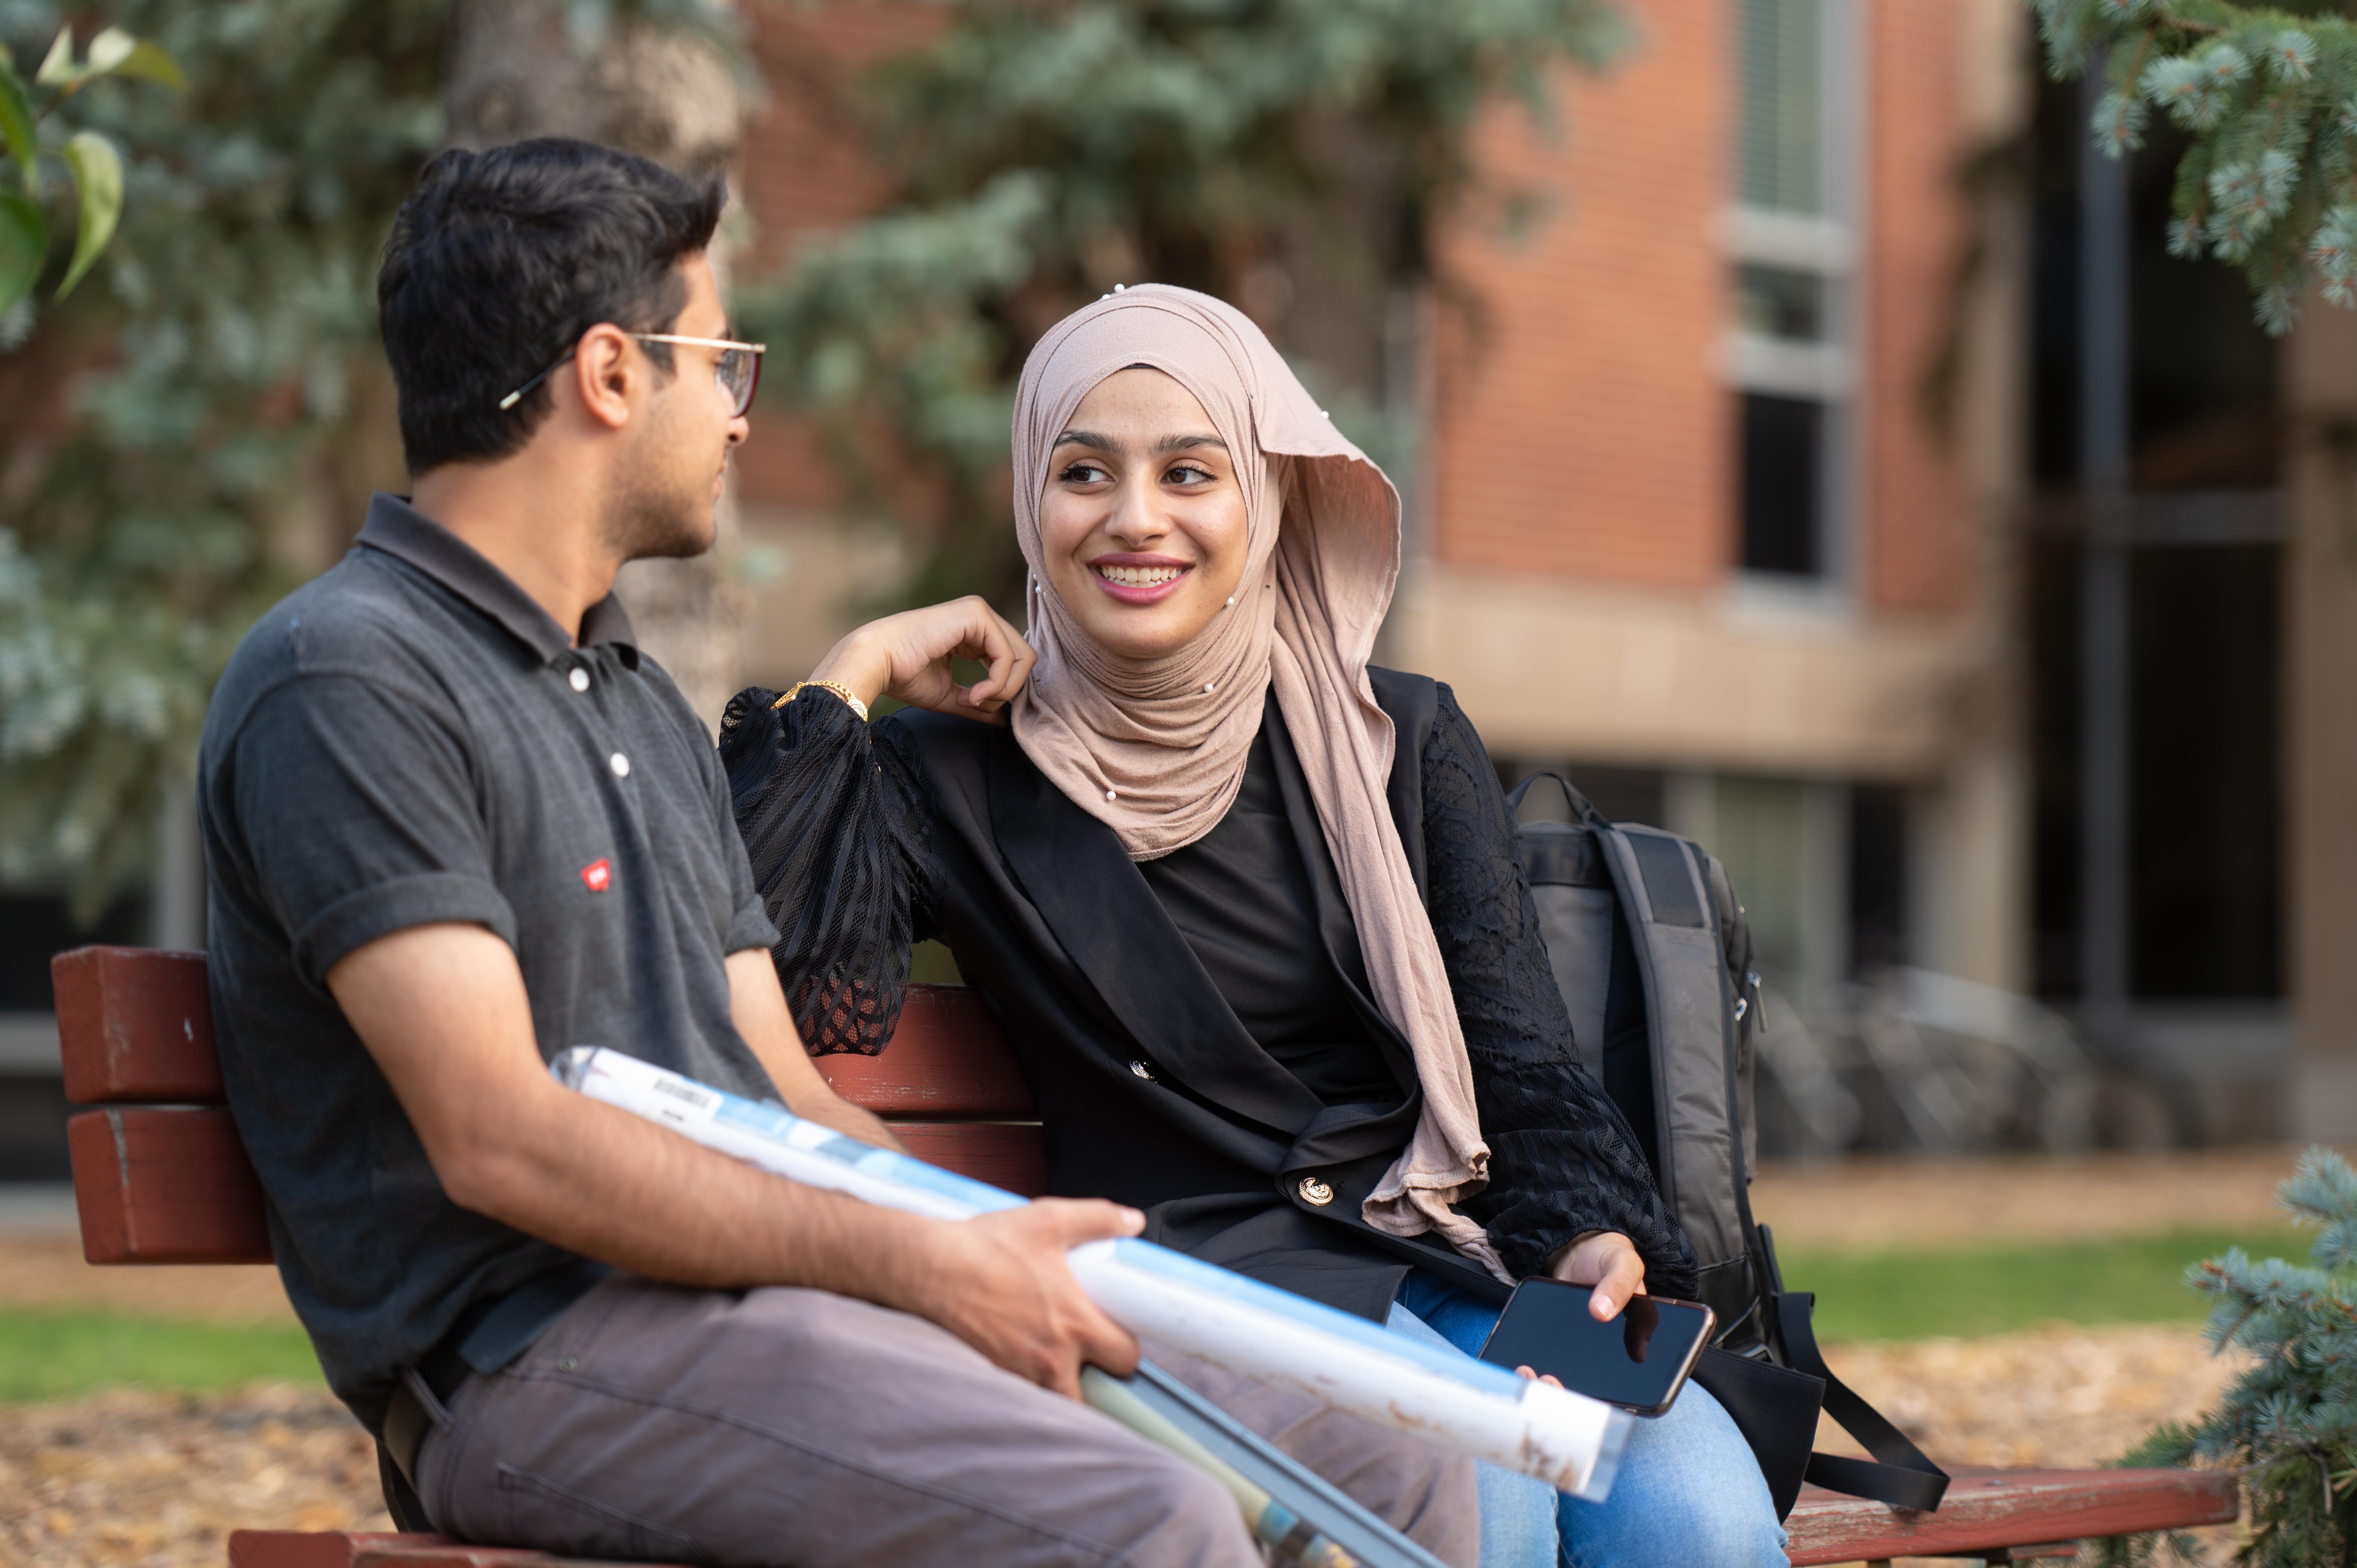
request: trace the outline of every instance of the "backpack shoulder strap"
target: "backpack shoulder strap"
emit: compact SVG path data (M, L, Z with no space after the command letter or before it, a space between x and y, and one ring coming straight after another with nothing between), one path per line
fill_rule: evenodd
M1692 842L1658 829L1597 821L1588 823L1602 852L1628 924L1646 1003L1654 1073L1662 1192L1692 1242L1703 1274L1699 1292L1731 1331L1759 1301L1750 1243L1738 1064L1743 1038L1735 1008L1742 976L1727 972L1724 924L1712 883L1716 863Z
M1949 1485L1950 1476L1828 1368L1813 1335L1813 1294L1779 1291L1774 1296L1779 1327L1788 1367L1824 1380L1824 1411L1875 1456L1872 1461L1819 1452L1811 1454L1804 1475L1808 1483L1896 1507L1926 1511L1936 1510Z

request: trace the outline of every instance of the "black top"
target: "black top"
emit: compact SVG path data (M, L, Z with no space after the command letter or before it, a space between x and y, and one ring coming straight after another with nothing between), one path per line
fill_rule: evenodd
M1412 1063L1402 1077L1394 1071L1355 1000L1369 994L1363 958L1323 834L1306 847L1297 839L1286 810L1274 746L1286 741L1284 723L1271 702L1250 751L1237 799L1222 820L1203 838L1167 855L1137 864L1141 875L1249 1036L1325 1104L1399 1103L1415 1082ZM1347 917L1321 930L1320 904Z
M397 1371L434 1346L470 1304L570 1261L569 1254L448 1201L392 1090L325 987L336 962L379 936L433 921L487 926L515 949L544 1056L580 1044L609 1045L748 1096L774 1097L771 1082L732 1024L725 956L776 940L753 886L707 733L664 672L640 654L622 607L609 597L584 617L579 646L511 580L462 542L397 499L378 496L354 551L264 616L241 644L215 693L201 745L199 787L210 875L210 983L228 1100L265 1190L275 1259L334 1391L374 1430Z
M1405 1044L1366 996L1350 915L1322 856L1323 834L1282 725L1260 732L1302 877L1286 866L1257 783L1254 815L1236 824L1234 859L1217 847L1170 876L1134 864L1113 833L1039 772L1006 728L916 711L860 725L842 703L816 692L778 709L773 692L741 693L724 717L721 748L759 885L783 936L773 952L803 1036L815 1050L879 1050L897 1024L912 940L939 937L1004 1027L1039 1108L1054 1193L1112 1197L1147 1210L1150 1238L1378 1320L1411 1262L1500 1301L1504 1288L1441 1243L1382 1236L1361 1219L1360 1204L1405 1144L1421 1109ZM1423 677L1371 670L1374 693L1399 737L1386 800L1440 948L1463 1027L1481 1125L1491 1152L1491 1184L1458 1208L1485 1227L1511 1270L1526 1274L1578 1232L1613 1230L1633 1238L1658 1293L1690 1294L1695 1262L1620 1112L1577 1064L1491 765L1447 689ZM1307 887L1327 963L1294 971L1297 990L1340 984L1397 1087L1372 1101L1329 1101L1257 1036L1215 980L1232 946L1215 917L1191 897L1222 876L1237 888ZM1290 1019L1313 1079L1340 1064L1360 1078L1329 1004ZM1284 944L1299 966L1308 951L1297 918ZM1289 1022L1243 994L1264 1030Z

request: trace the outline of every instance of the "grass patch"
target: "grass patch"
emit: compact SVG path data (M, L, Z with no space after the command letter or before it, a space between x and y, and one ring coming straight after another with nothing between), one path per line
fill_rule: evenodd
M241 1326L66 1310L0 1310L0 1403L56 1400L102 1387L129 1385L189 1391L230 1387L263 1379L319 1382L323 1377L307 1338L300 1328L290 1325Z
M2239 1244L2254 1256L2306 1261L2313 1232L2281 1227L2255 1230L2190 1230L2090 1240L2045 1241L1865 1251L1779 1251L1787 1288L1816 1293L1815 1325L1821 1339L1885 1339L2007 1333L2053 1322L2090 1325L2202 1321L2209 1303L2182 1283L2186 1267Z

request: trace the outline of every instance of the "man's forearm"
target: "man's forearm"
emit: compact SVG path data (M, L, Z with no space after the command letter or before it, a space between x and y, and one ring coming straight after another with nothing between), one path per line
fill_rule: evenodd
M1135 1365L1136 1343L1086 1297L1063 1261L1068 1248L1103 1237L1137 1234L1144 1216L1104 1202L1053 1199L953 1224L931 1220L776 1178L702 1148L665 1128L557 1087L552 1080L512 1120L512 1134L496 1157L468 1163L453 1198L535 1235L649 1277L710 1288L798 1285L858 1297L927 1318L957 1335L999 1367L1077 1399L1082 1359L1125 1374Z
M650 1278L714 1289L797 1284L904 1305L911 1274L920 1270L930 1222L788 1182L713 1153L659 1126L550 1083L527 1104L504 1107L504 1136L436 1164L453 1201L549 1241ZM874 1138L864 1127L843 1127L851 1135Z
M876 1116L837 1095L813 1063L789 1011L768 951L753 948L730 955L726 961L731 987L732 1017L742 1037L765 1068L791 1112L857 1139L906 1154L906 1147Z

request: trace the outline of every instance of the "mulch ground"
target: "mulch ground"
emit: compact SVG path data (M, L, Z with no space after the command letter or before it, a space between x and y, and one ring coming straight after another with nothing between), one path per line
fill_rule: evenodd
M321 1389L261 1385L228 1395L188 1397L122 1389L56 1404L0 1407L0 1564L27 1568L222 1568L229 1531L239 1528L390 1530L378 1492L373 1445L343 1408Z

